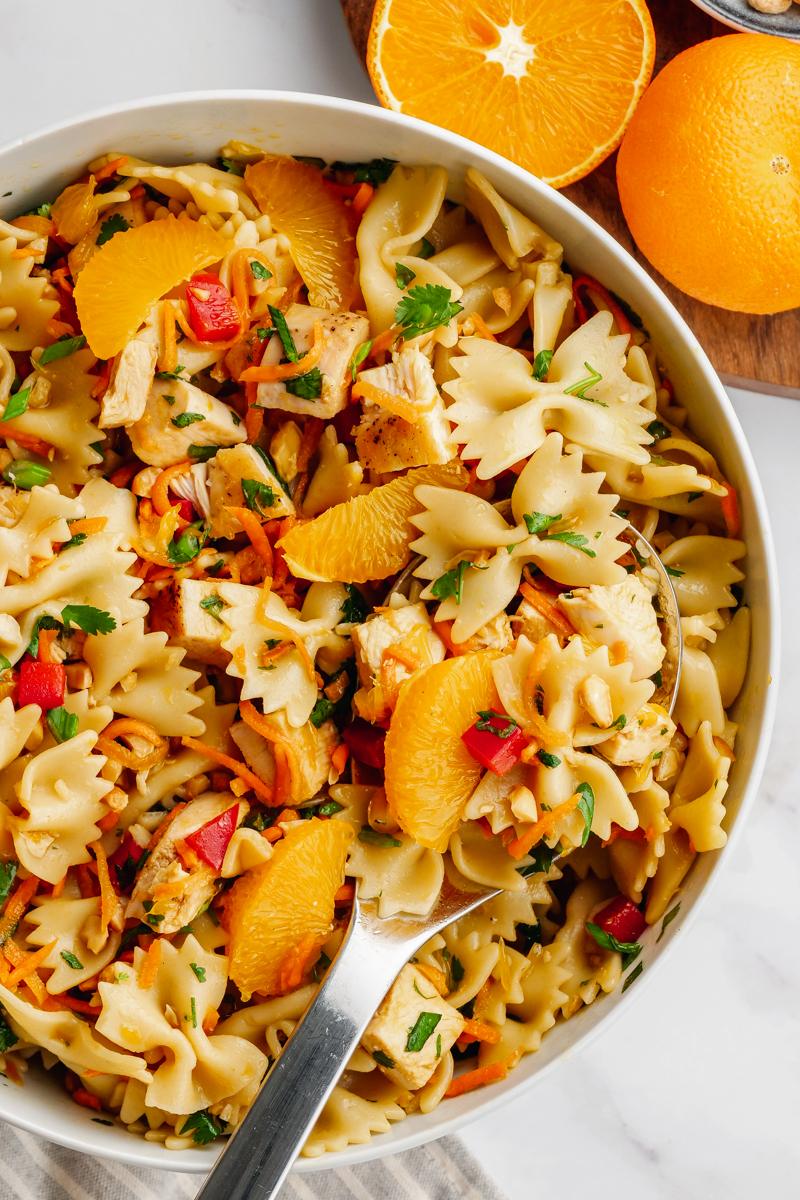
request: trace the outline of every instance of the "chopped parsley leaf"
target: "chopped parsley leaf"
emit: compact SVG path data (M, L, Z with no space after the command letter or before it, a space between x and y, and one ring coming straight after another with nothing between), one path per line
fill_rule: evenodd
M321 395L323 377L318 367L314 367L310 372L285 380L285 388L287 393L306 400L312 400L319 399Z
M622 987L621 992L624 993L631 984L642 974L644 967L643 963L640 962L637 966L626 979Z
M349 162L337 161L333 163L332 170L339 172L354 172L354 183L358 184L366 182L375 187L387 181L396 164L396 160L385 158L379 158L366 162Z
M409 267L396 261L395 268L395 273L397 286L401 289L407 289L416 277L416 273Z
M108 634L116 628L116 621L109 613L92 606L84 605L66 605L62 610L61 617L64 624L68 629L72 624L88 634Z
M667 913L663 919L661 930L657 939L656 938L656 943L660 942L669 924L674 920L678 913L681 906L680 901L676 906Z
M129 228L129 224L121 214L117 213L112 215L102 223L101 228L96 240L96 245L99 247L105 244L114 237L117 233L125 231Z
M537 751L537 757L544 767L555 768L561 764L561 759L554 755L544 750L541 749Z
M224 603L221 597L215 594L211 594L200 601L200 608L209 614L213 619L219 623L223 623L222 619L219 615L223 607Z
M448 324L453 317L463 310L461 303L451 302L451 290L441 285L429 284L412 288L403 296L395 310L395 320L405 339L412 339L443 325Z
M352 383L355 383L357 378L357 368L368 356L372 347L372 340L361 345L355 352L352 359L348 365L348 369L351 374Z
M623 970L638 957L642 949L641 942L621 942L612 935L606 932L599 926L587 921L586 926L587 930L601 948L620 953L623 959L622 965Z
M250 261L250 270L253 277L260 281L265 281L272 278L272 274L263 264L258 261Z
M530 535L541 533L549 527L562 519L562 515L551 516L537 512L523 514L523 518Z
M582 796L577 806L584 818L584 829L581 843L581 847L586 846L591 830L595 805L595 796L592 788L586 781L577 786L576 791Z
M206 968L200 966L192 961L189 966L197 978L201 982L206 982Z
M444 600L451 596L455 597L456 604L460 605L463 598L463 589L464 577L467 570L472 564L464 559L453 568L435 580L431 586L431 595L440 600Z
M186 427L192 424L206 419L204 415L191 412L184 412L171 419L171 424L175 427L181 429Z
M66 950L61 950L60 956L71 969L83 970L83 965L74 954Z
M547 535L544 540L555 540L566 544L580 550L590 558L596 558L596 552L588 548L588 539L583 535L566 531Z
M368 825L362 825L362 828L358 835L359 840L363 843L375 846L381 848L394 848L402 846L402 842L386 834L382 834L375 831Z
M441 1013L422 1012L409 1032L405 1049L408 1053L421 1051L441 1020Z
M241 484L246 507L251 510L263 514L265 509L274 505L276 499L273 490L268 484L255 480L242 478Z
M538 352L534 360L533 367L533 377L538 381L544 381L548 373L553 356L553 351L545 350Z
M366 619L368 608L367 603L361 592L354 584L345 583L346 598L341 606L342 623L363 623Z
M204 1110L200 1110L189 1117L181 1127L180 1134L184 1135L192 1131L192 1139L196 1144L205 1145L219 1137L223 1131L221 1127L209 1113Z
M79 721L78 715L67 711L64 707L60 706L46 711L46 722L49 729L57 743L61 744L75 737L78 733Z
M375 1050L372 1055L373 1059L380 1065L385 1067L388 1069L395 1069L395 1061L381 1050Z

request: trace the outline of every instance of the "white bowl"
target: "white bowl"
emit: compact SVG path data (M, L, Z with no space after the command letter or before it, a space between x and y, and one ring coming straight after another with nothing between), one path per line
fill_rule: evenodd
M778 36L800 41L800 6L793 5L783 13L771 14L761 12L751 7L747 0L693 0L696 6L732 29L744 32L760 33Z
M52 198L85 169L86 161L113 149L169 165L192 159L213 161L230 136L264 146L270 151L352 161L386 156L407 163L442 164L457 182L471 164L481 169L504 196L564 244L566 260L581 273L591 274L624 298L642 315L680 399L689 408L694 429L737 489L748 548L746 592L753 611L753 641L749 671L734 714L742 726L727 798L729 838L725 851L701 855L681 893L681 912L657 946L655 929L645 937L643 979L623 996L620 988L550 1030L537 1053L525 1057L505 1081L442 1104L430 1115L415 1114L364 1146L352 1146L339 1155L300 1160L295 1169L302 1172L350 1165L411 1147L446 1134L549 1078L564 1058L595 1035L634 1000L676 937L686 928L754 802L767 751L774 713L778 675L777 574L764 497L744 435L726 394L692 332L653 281L609 235L561 195L500 156L440 128L378 108L334 98L273 92L245 91L159 97L103 110L0 147L0 193L11 191L0 212L6 218ZM124 1132L93 1123L91 1113L75 1105L42 1069L33 1068L21 1090L0 1076L0 1117L61 1144L126 1163L189 1172L207 1172L218 1155L221 1143L177 1153Z

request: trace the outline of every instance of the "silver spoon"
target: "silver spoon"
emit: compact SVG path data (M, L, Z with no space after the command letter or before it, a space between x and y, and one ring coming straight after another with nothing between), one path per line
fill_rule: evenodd
M242 1124L235 1130L198 1195L196 1200L267 1200L275 1196L379 1004L409 958L437 932L500 893L501 889L464 893L447 884L435 908L426 917L398 916L380 919L376 903L355 898L349 930L322 985L275 1062ZM623 535L635 551L641 569L655 571L656 593L667 651L662 668L662 683L654 695L671 712L680 675L681 653L680 621L673 586L652 545L631 527ZM396 580L387 597L408 589L418 561L412 561Z

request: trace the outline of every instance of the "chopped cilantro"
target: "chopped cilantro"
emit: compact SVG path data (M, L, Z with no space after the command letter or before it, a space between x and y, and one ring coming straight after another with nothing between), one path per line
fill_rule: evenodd
M577 785L576 792L582 796L577 806L584 818L584 829L581 843L581 847L586 846L591 830L595 805L595 796L592 788L586 781Z
M623 970L638 957L642 949L641 942L621 942L612 935L606 932L599 926L587 921L586 929L601 948L620 953L623 959L622 964Z
M422 1012L409 1032L405 1049L408 1053L421 1051L441 1020L441 1013Z
M61 546L61 552L82 545L88 535L85 533L80 533L75 535Z
M273 460L269 454L256 444L254 448L284 491L287 496L291 497L291 493L287 484L279 473Z
M43 366L51 362L71 355L86 346L86 338L82 334L74 337L64 337L44 349L38 361L38 366Z
M523 514L523 518L530 535L541 533L549 527L562 519L562 515L551 516L537 512Z
M239 177L243 177L244 173L244 167L240 164L231 159L218 156L217 163L219 169Z
M363 843L375 846L381 848L394 848L402 846L402 842L386 834L382 834L375 831L368 825L362 825L362 828L358 835L359 840Z
M537 757L544 767L555 768L561 764L561 759L554 755L544 750L541 749L537 751Z
M653 437L657 441L665 439L672 436L671 432L665 424L659 420L655 420L647 426L647 430Z
M273 506L276 498L272 488L264 482L242 478L241 484L246 507L255 512L263 513L265 508Z
M7 1053L19 1040L5 1019L0 1016L0 1053Z
M196 1144L205 1145L211 1142L221 1135L223 1131L221 1127L209 1113L204 1110L200 1110L189 1117L183 1124L180 1131L181 1136L192 1131L192 1139Z
M129 228L129 224L121 214L117 213L112 215L102 223L101 228L96 240L96 244L99 248L113 238L116 233L125 231Z
M322 694L317 700L309 718L314 727L318 729L333 715L337 708L337 702L332 701L327 697Z
M463 598L463 586L465 574L471 563L463 559L452 569L435 580L431 586L431 595L440 600L444 600L451 596L455 597L456 604L460 605Z
M91 1118L92 1122L101 1124L102 1125L113 1128L113 1122L102 1118Z
M530 851L533 861L526 866L515 868L523 877L527 877L531 874L549 872L553 860L563 852L560 842L554 848L548 847L543 840Z
M323 951L314 966L312 973L312 977L315 982L320 982L326 969L329 967L332 961L328 955Z
M163 380L177 380L181 377L182 373L186 368L179 363L174 370L170 372L164 371L160 371L156 373L155 378Z
M632 325L641 330L649 337L648 331L644 328L642 319L636 311L632 308L628 302L613 292L608 293L621 309Z
M436 1053L436 1058L441 1058L442 1044L441 1034L437 1034Z
M566 531L547 535L544 540L555 540L564 543L580 550L590 558L596 558L596 552L588 548L588 539L583 535Z
M372 1056L375 1061L380 1065L390 1069L395 1069L395 1061L381 1050L375 1050Z
M193 995L190 1000L190 1015L185 1019L191 1020L193 1028L197 1028L197 1017L196 1000Z
M68 629L71 624L81 629L84 633L97 635L111 633L116 627L116 621L109 613L92 606L69 604L62 609L61 617L64 624Z
M49 709L46 713L46 724L57 743L61 744L75 737L78 733L79 721L77 714L67 712L64 706Z
M196 558L206 539L206 533L201 531L202 522L200 521L186 527L177 540L173 538L168 547L168 561L173 564L185 564Z
M216 455L218 451L222 447L215 445L207 446L203 446L195 444L190 444L188 451L189 456L199 462L206 462Z
M518 727L517 721L506 714L501 714L491 710L477 710L480 720L476 722L476 730L492 733L500 739L504 740L511 736ZM506 724L500 729L492 723L492 719L498 719Z
M319 399L321 395L323 377L318 367L314 367L310 372L285 380L285 388L287 393L306 400L312 400Z
M405 339L412 339L443 325L448 324L453 317L463 310L461 303L451 302L451 290L441 285L428 284L411 288L400 301L395 311L395 319Z
M257 261L250 261L250 271L254 278L260 281L265 281L272 278L272 273L261 263Z
M198 964L191 962L189 966L199 981L202 982L206 982L206 968L198 966Z
M433 256L435 252L435 246L426 237L422 237L421 242L421 247L416 256L423 259L427 259Z
M219 615L223 607L224 603L221 597L215 594L211 594L200 601L200 608L206 612L218 623L223 623L222 619Z
M337 161L333 163L332 169L337 172L354 172L354 183L358 184L366 182L375 187L387 181L396 164L396 160L385 158L379 158L366 162L349 162Z
M671 567L665 564L663 564L666 571L668 575L672 577L679 578L683 576L685 572L679 570Z
M401 289L407 289L416 277L416 273L409 267L396 261L395 268L395 273L397 286Z
M19 866L18 862L13 859L5 863L0 863L0 905L4 902L8 895L12 884L16 876Z
M545 350L538 352L534 360L533 367L533 377L538 381L544 381L548 373L553 356L553 351Z
M676 906L667 913L663 919L661 930L657 939L656 938L656 943L660 942L669 924L674 920L678 913L681 906L680 901Z
M626 979L622 987L621 992L624 993L631 984L642 974L644 967L643 963L640 962L637 966Z
M368 608L365 598L355 585L347 583L345 585L346 597L341 606L342 619L343 623L363 623L366 619Z
M270 314L274 327L280 338L285 356L290 361L294 363L299 362L301 357L296 348L295 344L284 315L279 309L274 306L268 306Z
M328 800L318 806L317 811L319 815L330 817L343 810L343 806L334 800Z
M185 428L192 424L206 419L204 415L192 412L184 412L171 419L171 424L175 427L180 429Z
M348 365L348 370L351 374L352 382L355 383L357 378L357 368L368 356L372 347L372 339L358 347Z
M83 965L74 954L66 950L61 950L60 956L71 969L83 970Z
M33 627L30 641L27 648L27 653L34 658L38 658L38 647L39 643L38 636L40 630L57 630L62 633L64 629L62 624L48 614L42 614L36 620Z

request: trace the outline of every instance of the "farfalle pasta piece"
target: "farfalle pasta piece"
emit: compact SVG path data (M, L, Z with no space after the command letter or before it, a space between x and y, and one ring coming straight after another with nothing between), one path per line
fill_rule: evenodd
M727 834L720 826L726 814L723 802L728 786L727 780L732 760L731 754L718 748L710 721L704 721L691 741L685 764L673 791L669 817L674 827L685 829L693 849L700 852L720 848L726 844Z
M304 1157L315 1158L327 1152L338 1152L350 1145L360 1145L369 1142L373 1133L385 1133L389 1131L392 1123L404 1119L406 1114L402 1108L393 1101L367 1100L337 1085L331 1094L301 1152Z
M218 1024L215 1031L217 1035L224 1034L243 1038L255 1045L264 1053L277 1058L283 1045L278 1038L279 1031L287 1037L316 994L316 985L310 983L284 996L273 997L262 1003L248 1005Z
M45 986L50 993L56 995L80 984L98 974L114 959L121 940L120 932L109 931L101 949L97 949L100 938L100 897L79 898L62 897L54 899L34 900L34 907L28 911L24 920L34 928L25 934L29 945L41 947L56 943L42 966L53 970Z
M681 461L671 462L663 456L659 447L654 447L654 458L662 460L634 465L608 454L587 453L585 462L593 468L605 474L608 485L626 502L646 505L683 515L697 514L696 519L706 519L707 511L696 508L698 499L719 497L727 492L711 475L700 473L695 465ZM689 494L696 494L691 502L688 498Z
M296 727L306 724L317 699L317 688L312 665L319 649L324 646L340 649L345 645L344 639L332 632L330 620L315 619L304 621L275 594L270 592L264 604L262 590L222 582L217 591L227 606L220 615L228 630L222 637L222 644L232 657L226 670L228 674L243 681L241 700L261 697L265 715L285 708L289 723ZM304 650L293 649L275 662L275 670L261 670L266 643L286 640L289 633L296 635Z
M103 1004L96 1031L117 1046L139 1053L157 1049L166 1051L166 1059L155 1069L145 1097L148 1106L179 1114L189 1114L234 1096L249 1085L254 1096L268 1063L265 1055L245 1039L229 1035L207 1035L203 1027L222 1002L227 984L227 957L206 952L191 933L179 949L162 939L162 959L154 983L148 989L139 986L145 952L135 949L133 964L119 964L114 983L100 983L99 989Z
M565 340L553 356L546 384L534 379L531 365L519 351L479 338L463 338L458 344L464 355L451 358L450 365L460 378L442 385L455 402L448 410L448 418L455 423L454 440L466 445L462 457L481 460L476 473L480 479L491 478L532 453L544 442L549 427L588 451L596 451L640 464L650 461L645 445L653 440L645 428L653 416L641 403L648 395L647 387L632 380L622 369L627 335L610 336L612 314L599 312Z
M629 796L637 814L638 827L644 831L646 840L638 841L622 838L616 838L608 848L609 861L615 880L621 892L637 905L641 903L643 890L648 880L654 876L665 848L665 834L670 827L670 820L665 814L670 802L669 793L655 782Z
M323 432L318 449L319 460L310 481L302 506L302 514L306 517L313 517L335 505L344 503L357 496L366 494L370 486L365 483L363 467L357 462L350 462L346 445L339 442L334 426L327 426Z
M467 169L465 184L466 205L481 223L495 251L510 270L516 268L521 260L533 257L553 260L560 263L563 252L562 247L538 226L507 201L503 199L485 176L473 166Z
M17 259L12 256L17 247L32 240L26 231L14 229L14 236L8 236L6 226L0 233L0 344L6 351L29 351L35 347L49 345L54 339L47 331L48 324L58 314L60 302L46 277L30 276L35 259L29 256Z
M473 821L466 821L451 835L449 847L453 863L460 874L467 880L488 887L501 887L511 892L523 892L526 886L525 880L516 868L528 866L531 861L527 856L517 861L511 858L499 838L487 839L481 826Z
M0 702L0 770L4 769L22 753L26 743L42 714L41 708L36 704L30 704L16 710L11 696L5 696Z
M11 1025L18 1037L30 1042L53 1055L78 1075L90 1070L102 1075L123 1075L147 1084L153 1079L143 1058L113 1049L96 1037L92 1025L72 1012L62 1009L55 1011L44 1010L26 1002L18 995L0 985L0 1004L7 1014Z
M430 230L442 206L447 185L447 172L439 166L430 172L425 167L409 168L397 165L387 181L378 187L359 225L357 246L360 263L360 283L370 320L373 335L389 328L394 322L396 308L403 294L396 281L396 262L416 272L415 284L443 284L458 293L450 299L458 299L462 290L437 267L432 267L423 259L412 256L408 253Z
M81 349L66 357L36 367L33 378L29 377L25 384L33 387L39 378L50 384L46 406L39 408L28 407L23 414L4 424L4 432L7 439L13 439L15 431L37 438L55 448L55 457L46 464L51 473L51 480L64 495L75 495L77 488L90 480L89 469L103 462L102 454L92 446L101 439L94 421L99 412L99 405L92 395L98 377L87 373L97 360L89 349Z
M361 899L377 899L379 918L385 918L402 912L423 916L429 912L438 898L444 876L442 856L435 851L418 845L406 834L398 831L389 835L390 841L399 844L380 845L358 840L351 842L345 874L359 880L358 894Z
M105 518L104 532L118 535L120 547L124 550L129 550L138 536L138 525L136 519L136 500L132 492L125 488L117 487L104 478L94 477L81 490L79 501L82 511L81 515L90 518Z
M247 218L254 220L261 215L241 177L204 163L195 163L172 167L159 166L127 155L127 160L122 169L124 175L150 184L163 194L174 198L185 205L192 200L201 213L220 213L231 214L242 211ZM120 157L119 152L112 152L107 156L110 162Z
M621 976L622 962L620 953L601 948L586 930L585 926L594 911L613 894L613 887L590 876L576 887L567 902L565 922L555 935L553 944L567 946L567 952L558 964L568 973L558 986L568 998L561 1006L561 1013L566 1019L574 1014L582 1004L592 1004L600 990L611 992L618 984Z
M19 861L33 874L54 885L64 878L68 867L89 861L91 857L86 844L102 836L96 822L109 811L100 801L112 789L112 784L97 776L106 762L105 756L90 753L97 739L93 732L87 731L62 744L43 751L29 762L16 789L23 812L18 815L7 811L3 816L4 824L11 832Z
M103 635L89 635L84 646L84 657L93 672L92 696L97 703L108 703L116 712L151 723L163 736L200 736L203 732L203 722L190 714L202 703L191 687L200 675L180 665L185 653L183 649L167 646L167 635L162 632L145 633L143 620L138 618Z
M726 720L721 698L719 682L712 660L706 652L697 648L685 645L683 649L680 681L674 709L675 719L690 738L695 736L702 722L708 722L714 734L721 737L725 732Z
M492 334L499 334L513 327L523 315L535 292L535 283L533 279L525 277L521 269L510 271L501 264L465 287L460 299L467 318L477 313Z
M735 607L736 600L729 586L744 579L744 574L734 564L747 553L746 543L737 539L717 537L709 535L692 535L673 541L661 554L662 563L670 569L671 580L682 616L696 616L720 608Z
M0 528L0 585L4 584L9 570L26 579L31 574L32 559L42 560L36 565L41 566L43 561L52 559L55 555L52 543L62 543L71 540L67 518L76 519L84 513L78 502L61 495L55 488L35 486L31 490L30 499L24 514L18 523L10 528Z
M553 352L563 323L572 303L572 283L571 276L565 274L555 261L545 260L526 269L534 272L535 288L530 308L533 333L533 351L536 356L543 351Z
M716 641L707 648L707 653L714 667L719 683L721 703L726 710L733 704L743 685L747 668L751 628L751 610L746 606L742 606L737 609L729 623L717 634Z
M482 1043L479 1054L479 1065L484 1066L506 1059L517 1050L526 1053L538 1050L544 1033L554 1026L559 1009L570 999L561 988L571 973L562 965L569 953L568 948L562 944L554 943L548 946L534 943L527 956L531 968L520 978L521 1000L506 1004L506 1013L515 1019L506 1020L500 1029L500 1041L494 1044Z

